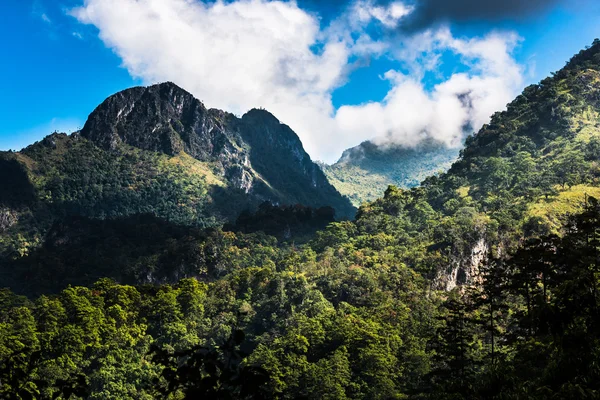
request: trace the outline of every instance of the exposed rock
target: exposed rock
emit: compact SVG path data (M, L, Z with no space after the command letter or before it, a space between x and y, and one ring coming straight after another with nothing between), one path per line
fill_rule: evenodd
M18 222L18 214L14 211L7 208L0 208L0 233L5 231L13 225Z
M489 254L489 246L487 242L484 238L480 238L471 249L470 255L462 258L457 258L453 260L446 270L441 270L434 282L434 287L448 291L452 291L455 287L467 284L469 285L477 283L479 276L479 272L481 265L485 262L486 258Z

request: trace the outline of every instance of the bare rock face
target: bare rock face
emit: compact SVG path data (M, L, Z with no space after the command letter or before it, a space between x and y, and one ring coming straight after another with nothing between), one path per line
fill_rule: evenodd
M226 160L237 158L243 150L241 137L235 128L236 117L218 110L207 110L203 104L186 91L171 83L165 83L148 87L136 87L118 93L105 100L89 117L81 132L82 136L109 150L123 143L142 149L174 155L184 151L195 158L204 161Z
M6 208L0 208L0 233L4 232L9 228L18 222L18 213L13 210Z
M477 284L480 276L479 272L482 265L488 256L490 251L488 243L484 238L480 238L471 249L470 253L467 257L457 258L449 265L447 269L439 272L437 277L434 282L435 287L442 290L450 291L459 286Z
M262 201L267 200L277 204L301 204L313 207L330 206L335 208L338 216L352 216L355 211L350 202L341 196L305 151L299 138L291 129L265 110L253 109L241 118L220 110L208 109L189 93L172 83L168 82L148 87L136 87L118 93L105 100L89 117L79 135L110 151L123 144L144 150L174 155L184 152L198 160L211 163L217 173L224 177L232 187L254 196Z

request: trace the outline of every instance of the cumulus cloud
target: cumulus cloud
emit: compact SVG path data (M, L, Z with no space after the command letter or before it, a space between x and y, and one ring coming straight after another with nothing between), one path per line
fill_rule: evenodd
M392 88L383 101L357 106L343 106L338 110L335 118L343 131L356 135L368 130L381 143L393 143L411 146L428 137L455 147L460 145L465 133L477 129L489 120L490 115L504 106L523 85L523 70L509 54L520 39L514 34L493 34L481 39L464 40L453 38L449 30L443 29L434 34L428 32L415 38L400 52L414 60L419 58L415 54L422 54L431 61L417 63L413 67L416 71L408 75L395 71L388 71L383 78L391 82ZM462 57L464 62L471 65L470 73L457 73L434 87L431 91L427 91L419 79L425 70L435 68L441 50L448 50Z
M334 161L344 149L378 136L406 146L415 144L428 135L451 145L459 145L467 126L476 128L487 120L493 112L504 107L522 86L522 70L510 55L519 38L510 33L494 33L482 38L456 39L446 27L397 38L373 37L370 28L375 24L391 30L402 24L413 12L412 6L398 1L382 5L370 0L357 0L327 26L321 26L318 15L301 9L296 2L257 0L218 1L206 3L195 0L85 0L84 5L69 11L78 21L98 27L100 39L120 56L129 73L149 84L168 80L176 82L210 106L240 114L254 107L265 107L297 132L313 158ZM384 100L334 109L332 91L347 82L349 73L361 59L389 57L409 67L409 75L391 69L382 78L389 82L390 90ZM467 72L455 74L428 91L422 83L423 74L439 66L440 54L447 51L459 56L469 68Z
M393 2L384 6L370 2L362 1L354 3L354 9L352 10L360 22L364 23L368 23L373 19L377 20L387 28L394 28L398 25L400 20L413 12L413 6L408 6L400 2Z

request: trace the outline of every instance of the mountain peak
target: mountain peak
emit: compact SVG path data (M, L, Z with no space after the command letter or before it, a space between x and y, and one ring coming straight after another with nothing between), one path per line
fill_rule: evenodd
M178 98L184 98L195 101L201 104L203 103L198 100L192 94L176 84L170 81L158 83L144 88L147 93L155 93L161 100L167 101L176 102Z
M172 82L166 82L155 85L128 89L111 96L98 106L90 116L81 132L82 137L107 150L116 150L125 145L173 156L184 153L199 161L210 163L216 172L235 187L248 193L252 192L264 200L271 200L276 203L300 203L311 206L337 205L339 215L352 215L353 209L329 183L319 168L313 163L295 132L269 112L262 109L251 109L241 118L217 109L208 109L191 94ZM293 191L275 188L281 183L289 179L297 183Z
M459 149L447 148L444 144L431 139L426 139L413 147L409 147L377 140L363 142L359 145L344 151L341 157L335 164L324 166L323 170L330 181L342 194L348 196L355 206L360 206L363 202L376 200L391 184L404 188L408 188L418 186L422 180L443 170L447 170L458 157Z
M275 124L280 124L280 122L273 114L266 110L261 108L253 108L246 113L242 116L242 120L250 121L254 122L259 121L266 123Z
M159 88L172 89L184 91L187 93L187 91L186 91L172 81L166 81L164 82L160 82L149 86L146 88Z
M171 154L175 154L186 150L186 133L203 120L207 113L206 109L203 104L188 92L171 82L167 82L145 87L134 87L117 93L109 97L91 113L81 132L82 136L107 149L113 149L123 143L146 150L156 151Z

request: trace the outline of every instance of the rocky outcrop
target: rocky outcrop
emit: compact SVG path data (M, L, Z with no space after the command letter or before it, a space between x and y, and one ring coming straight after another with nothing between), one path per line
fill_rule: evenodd
M0 233L4 232L9 228L18 222L18 214L13 210L6 208L0 208Z
M247 151L236 128L237 118L230 114L217 110L209 110L189 93L172 83L165 83L148 87L136 87L118 93L105 100L89 117L81 132L82 136L107 149L113 148L123 143L142 149L174 155L183 151L201 161L219 161L225 164L243 157Z
M473 245L469 255L461 257L455 257L445 270L441 270L434 281L434 288L442 290L450 291L459 286L477 284L480 277L479 271L481 266L485 261L489 254L490 248L486 240L482 237Z

